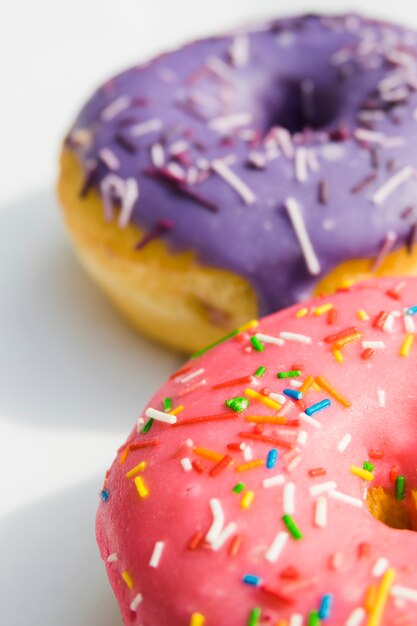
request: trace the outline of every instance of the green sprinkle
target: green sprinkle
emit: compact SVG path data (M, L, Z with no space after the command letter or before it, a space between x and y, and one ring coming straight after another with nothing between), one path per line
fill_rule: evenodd
M236 493L237 494L241 493L245 488L245 484L240 482L239 482L232 488L232 492Z
M221 338L220 339L192 354L191 357L193 359L203 354L218 345L229 339L237 335L240 331L237 329L233 331L232 331Z
M370 472L373 472L374 468L374 466L371 462L367 461L366 460L363 464L363 469Z
M258 626L261 615L262 612L260 608L253 608L250 612L249 618L247 624L247 626Z
M318 611L315 610L311 612L310 613L308 617L308 626L320 626L321 622Z
M254 376L258 377L262 377L265 373L266 372L266 368L265 366L261 366L255 371Z
M237 412L241 412L246 409L249 405L249 401L247 398L240 396L236 396L236 397L228 399L225 402L226 406Z
M172 400L170 397L166 397L163 401L163 407L164 411L168 411L172 410Z
M146 423L143 428L141 432L142 434L146 434L151 428L154 421L154 418L150 418Z
M301 371L299 370L289 370L291 371L279 372L277 375L278 378L281 379L297 377L301 376Z
M399 500L403 500L405 496L405 479L404 475L398 475L396 479L396 487L395 485L396 493L396 499Z
M250 341L252 344L252 345L256 351L261 352L264 350L264 346L260 340L255 336L254 336L252 337L251 337Z
M282 519L288 530L294 539L298 540L302 539L303 536L301 530L299 529L291 515L286 514L282 518Z

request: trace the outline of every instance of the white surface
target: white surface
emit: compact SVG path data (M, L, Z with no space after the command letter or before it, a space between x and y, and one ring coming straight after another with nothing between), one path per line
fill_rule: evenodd
M49 0L13 0L0 6L0 74L2 81L0 104L0 292L2 296L0 311L0 542L2 555L0 573L1 622L10 626L115 626L121 623L94 542L94 516L102 475L148 397L180 362L180 358L137 337L118 317L75 264L64 234L52 192L59 143L79 106L97 84L118 69L189 39L251 20L290 11L360 10L417 26L417 5L409 0L385 3L375 0L328 1L228 0L151 0L76 0L60 2Z

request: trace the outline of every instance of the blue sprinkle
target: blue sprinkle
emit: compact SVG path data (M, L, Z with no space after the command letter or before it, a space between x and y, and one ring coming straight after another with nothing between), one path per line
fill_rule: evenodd
M406 314L412 316L417 314L417 305L414 306L410 307L409 307L406 312Z
M109 492L103 489L101 492L100 496L103 502L106 503L108 501L109 497Z
M261 578L259 576L250 574L245 574L247 575L244 575L242 581L246 584L254 586L259 586L262 582Z
M267 469L273 469L276 465L278 458L278 450L273 448L268 453L266 464Z
M331 401L329 399L325 399L305 409L305 413L309 416L311 416L314 414L331 405Z
M284 389L283 393L288 396L296 400L301 400L303 397L303 393L295 389Z
M323 596L321 602L319 611L319 615L320 619L328 619L331 615L333 600L333 594L329 593L328 593L324 595Z

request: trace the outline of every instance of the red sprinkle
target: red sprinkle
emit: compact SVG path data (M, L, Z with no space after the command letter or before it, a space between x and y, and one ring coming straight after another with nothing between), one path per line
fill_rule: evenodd
M374 328L377 328L382 330L385 322L389 314L385 311L379 311L381 312L377 315L372 324Z
M389 474L389 478L390 482L394 483L400 473L400 470L399 466L395 465L390 468Z
M294 604L294 599L290 596L285 594L279 590L263 583L260 588L263 592L284 604Z
M254 440L265 443L268 443L292 450L295 447L293 443L281 439L276 437L260 434L248 432L240 432L239 435L240 437Z
M192 462L192 466L194 470L201 474L202 473L204 472L204 466L202 462L198 460L193 460Z
M292 580L297 579L300 577L300 573L298 569L294 566L289 566L280 572L279 576L284 579L290 579Z
M235 418L238 417L238 413L232 411L229 412L210 415L204 416L200 416L192 418L184 419L171 425L171 427L177 427L181 426L207 422L212 421Z
M181 376L186 373L192 369L192 366L187 366L177 371L170 375L169 379L174 379Z
M229 547L228 553L230 557L235 557L239 553L243 539L242 535L236 535L232 540Z
M249 384L253 382L253 378L251 375L247 375L242 377L218 383L212 386L212 389L220 389L225 387L243 384Z
M190 540L188 544L188 549L191 550L195 550L200 546L204 536L202 532L201 531L197 531Z
M374 349L370 348L367 348L362 352L361 357L362 359L367 360L372 357L375 352Z
M371 448L368 452L369 457L376 460L382 459L384 456L384 451L376 449Z
M322 476L326 474L326 470L324 468L320 467L317 468L309 469L308 474L312 477Z
M260 390L260 393L265 396L269 396L271 392L270 393L270 389L265 387Z
M360 558L364 558L369 556L370 554L370 544L366 542L365 542L358 544L358 557Z
M216 476L219 474L230 465L233 461L232 457L228 456L230 455L225 455L209 472L210 476Z
M338 314L337 310L333 308L329 310L327 314L327 324L330 325L335 324L337 320Z
M333 343L344 338L357 333L360 331L355 327L350 327L348 328L343 330L339 332L325 337L324 340L327 343Z
M245 449L245 445L243 442L239 443L233 443L235 442L227 444L227 448L234 451L242 451Z
M257 434L261 434L264 432L265 426L265 425L261 423L257 423L254 427L253 431Z

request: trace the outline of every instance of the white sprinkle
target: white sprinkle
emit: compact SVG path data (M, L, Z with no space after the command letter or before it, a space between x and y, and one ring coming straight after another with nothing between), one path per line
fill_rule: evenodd
M359 499L344 493L337 491L330 491L329 496L333 499L349 504L358 508L362 508L363 506L363 501Z
M264 488L268 488L283 485L285 482L285 478L283 474L279 474L274 476L263 479L262 483Z
M214 56L210 56L206 61L206 65L211 72L226 82L231 82L232 71L230 67L223 61L219 58Z
M182 181L186 181L186 175L185 170L177 163L172 161L166 166L167 171L177 178Z
M294 614L290 617L289 626L302 626L303 624L303 616L299 614Z
M186 383L199 376L203 374L205 370L204 368L200 368L200 369L194 371L181 377L175 379L175 382L182 383L182 384Z
M224 544L235 532L237 528L237 524L234 522L230 522L211 544L212 550L216 551L220 549Z
M385 342L383 341L362 341L362 345L363 349L368 349L366 348L375 349L384 349L385 347Z
M125 182L125 186L123 195L122 200L122 205L118 220L119 227L123 228L127 226L130 220L133 209L136 202L139 196L139 188L137 182L134 178L128 178Z
M134 612L136 612L137 607L140 605L143 599L143 597L141 593L138 593L134 598L130 604L130 610Z
M337 489L337 483L333 481L328 481L326 482L321 483L311 486L309 489L310 494L312 497L316 497L328 492Z
M287 399L283 394L279 394L274 392L271 392L269 395L270 398L275 401L281 404L281 405L285 404L285 403Z
M134 137L139 137L149 133L156 132L162 129L163 125L162 120L155 118L151 119L132 126L130 129L131 135Z
M321 528L325 528L327 524L327 498L324 496L320 496L317 500L315 505L314 522L316 527Z
M111 149L106 147L100 148L99 155L100 159L104 162L109 169L113 171L118 170L120 166L120 161Z
M372 199L373 203L378 205L383 203L392 192L396 190L399 186L408 180L412 176L414 172L414 168L411 166L406 166L400 170L396 173L389 179L373 194Z
M282 552L289 537L288 532L280 531L276 536L273 541L269 548L265 554L265 558L268 562L275 563L278 559Z
M257 152L252 151L249 155L248 158L248 162L254 167L261 170L266 168L266 159L263 154L261 154Z
M297 405L293 402L286 402L282 409L280 410L280 414L281 416L285 416L289 414L296 406ZM273 394L270 394L270 398L272 395Z
M253 117L250 112L239 112L215 118L209 121L208 124L209 128L218 132L222 133L238 127L245 126L251 124Z
M379 557L376 561L372 569L372 575L375 577L379 577L383 575L387 570L389 566L389 562L387 558L383 557Z
M362 128L356 128L353 133L354 136L357 140L372 143L382 144L385 138L384 134L366 129Z
M404 321L405 331L408 333L415 334L416 330L415 324L413 316L406 314L404 314Z
M307 179L308 174L307 169L307 150L303 147L298 147L295 152L295 175L298 182L304 183Z
M149 563L149 567L156 568L160 565L159 564L165 544L163 541L159 541L155 543L155 544L151 558Z
M213 521L211 526L209 530L206 535L206 542L213 544L217 540L223 528L224 522L224 513L220 502L217 498L213 498L209 500L209 504L213 517Z
M291 472L298 466L301 461L302 457L301 454L299 454L293 458L286 466L286 471L290 473Z
M136 427L137 433L141 433L143 428L145 424L145 422L144 418L140 416L137 420L137 424Z
M296 333L284 331L280 332L280 338L286 340L290 341L294 341L307 344L311 344L313 342L312 341L311 337L304 335Z
M285 341L281 338L261 333L256 333L256 338L263 342L280 346L284 345Z
M175 142L170 146L169 151L170 155L175 156L185 153L188 149L189 148L189 144L187 141L183 140L179 140Z
M307 431L301 430L298 431L298 435L296 441L296 442L301 445L305 445L307 443L308 435Z
M164 165L165 159L164 151L163 146L159 143L154 143L151 147L151 160L154 167L161 167Z
M295 512L295 483L289 482L284 485L283 494L283 514L293 515Z
M388 332L392 332L394 326L395 316L391 313L390 312L387 316L382 328L383 331Z
M111 173L104 177L100 184L100 190L103 201L105 218L107 221L111 221L113 217L113 200L116 199L122 201L125 190L125 181L117 175L113 173Z
M279 127L274 130L276 130L276 134L280 148L281 148L283 153L286 158L291 159L294 157L294 149L292 140L291 135L287 129Z
M299 414L299 418L308 424L312 426L317 429L321 428L321 423L316 420L310 416L303 412L302 412L300 413Z
M248 186L220 159L216 159L211 162L211 168L233 188L244 201L247 204L251 204L255 202L256 196Z
M415 602L417 602L417 589L414 589L398 585L394 585L391 589L391 595L396 597Z
M145 412L146 417L156 419L154 420L160 421L164 423L170 424L174 424L178 421L175 415L170 415L164 412L157 410L153 408L149 407Z
M235 67L242 67L246 65L248 61L249 57L249 39L248 35L243 33L235 36L232 42L229 52L232 62Z
M106 122L110 121L120 113L128 108L130 105L131 100L129 96L125 95L122 95L104 108L101 113L101 119Z
M342 437L342 438L337 445L337 450L341 453L345 452L345 451L351 442L352 438L352 436L348 433Z
M318 172L320 168L316 152L312 149L307 150L307 162L309 169L313 172Z
M291 379L290 382L290 386L291 386L297 389L303 386L303 382L300 381L295 379Z
M285 205L294 230L297 238L306 263L308 271L313 275L318 275L321 270L320 264L315 253L302 216L299 205L293 197L288 197L285 201Z
M386 394L384 389L380 388L378 388L377 391L377 397L378 405L381 409L382 408L386 406Z
M118 561L118 557L117 553L112 553L107 557L107 561L108 563L112 563Z
M243 453L243 457L245 461L250 461L253 459L253 455L251 446L248 445L244 448Z
M366 613L365 609L361 607L358 607L354 609L354 610L351 614L348 619L345 623L345 626L361 626L362 623L365 618L366 614Z
M192 464L189 458L187 457L185 457L180 460L180 462L182 467L185 472L188 472L192 470Z

